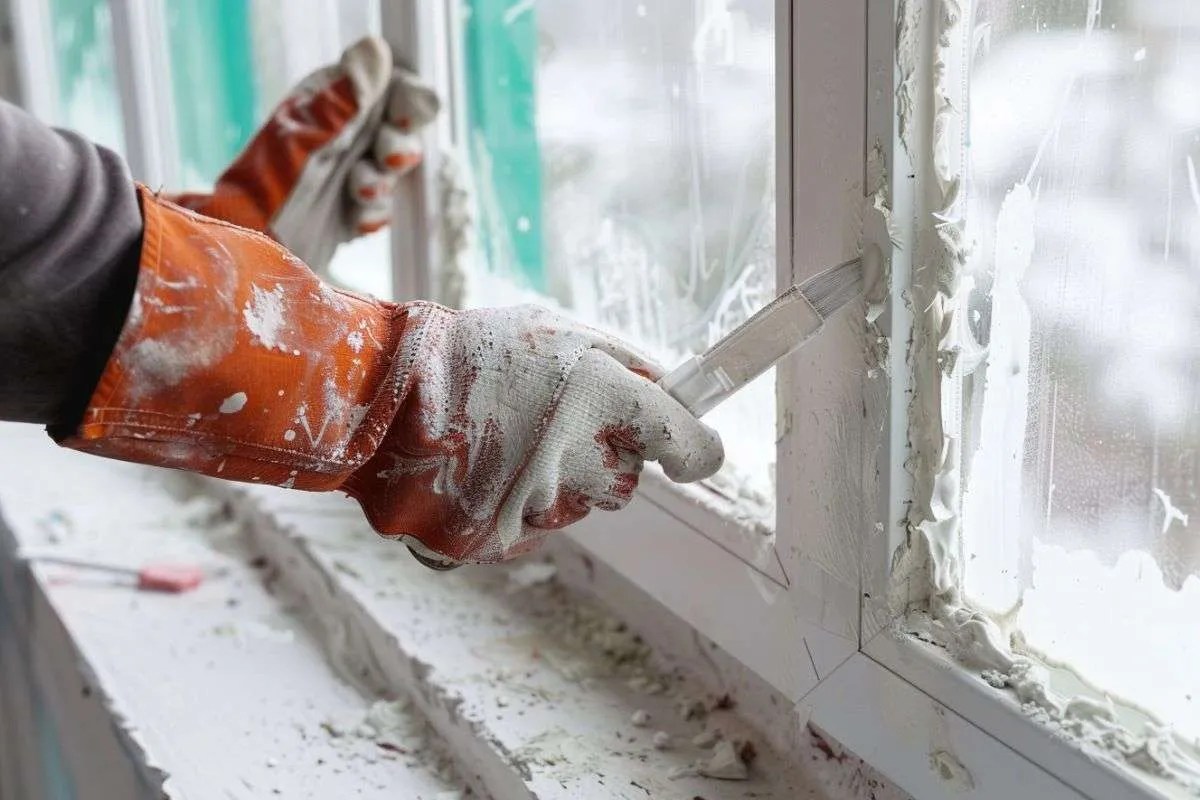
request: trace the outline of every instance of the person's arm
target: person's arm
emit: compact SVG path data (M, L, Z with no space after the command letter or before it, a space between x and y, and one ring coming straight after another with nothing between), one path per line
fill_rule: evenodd
M134 186L121 158L73 133L50 129L15 106L0 100L0 249L0 419L70 427L78 421L116 341L134 292L143 225Z
M76 170L76 186L56 190L39 214L40 224L13 247L16 288L5 289L19 315L0 313L9 328L0 343L0 384L33 378L44 412L2 407L0 417L55 423L50 430L58 443L87 453L237 480L315 491L341 490L358 500L375 530L419 547L426 556L458 562L495 562L527 552L546 533L577 521L592 509L620 509L632 498L644 460L658 461L672 480L697 480L715 472L724 457L719 437L652 381L661 371L616 338L535 307L456 311L427 302L389 303L329 287L286 247L289 199L253 230L182 207L115 172ZM335 121L342 131L360 131L393 85L390 53L380 40L367 39L347 51L340 73L325 73L305 90L297 134L327 143L281 164L279 147L262 175L271 183L294 178L299 198L321 188L346 198L345 175L323 168L352 136L328 136L320 121ZM21 182L25 194L52 180L62 154L46 143L49 159L37 158L38 174ZM124 193L128 216L112 198L83 215L72 211L82 199L103 196ZM9 196L0 201L0 214L22 213L23 199ZM89 296L66 303L63 288ZM59 347L52 366L34 364ZM90 259L111 250L111 261Z

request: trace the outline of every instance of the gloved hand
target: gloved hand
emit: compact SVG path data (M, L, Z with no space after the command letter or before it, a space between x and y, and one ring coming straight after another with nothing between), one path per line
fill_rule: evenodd
M393 190L397 178L416 167L422 155L418 131L434 119L440 106L435 93L408 70L394 67L390 48L378 37L366 37L345 51L339 63L317 70L293 88L231 166L217 180L212 193L171 196L176 203L201 213L269 234L311 267L323 273L338 244L385 226L390 221Z
M399 354L406 366L406 397L371 461L348 478L343 488L359 499L374 527L381 532L410 534L439 555L457 562L494 562L525 552L547 532L577 522L593 508L616 510L629 503L645 459L659 461L672 480L691 481L712 475L723 462L720 438L645 376L662 372L615 338L534 306L457 312L432 304L406 304L407 322Z
M697 480L717 471L723 456L719 437L642 374L657 375L657 369L614 338L534 307L457 312L429 303L388 304L332 289L273 241L259 234L185 211L141 189L144 235L138 285L127 321L78 429L63 444L100 455L196 471L219 477L313 490L342 489L357 499L377 532L419 543L422 552L457 562L496 562L528 551L546 532L574 522L594 508L617 509L628 503L645 459L658 460L673 480Z

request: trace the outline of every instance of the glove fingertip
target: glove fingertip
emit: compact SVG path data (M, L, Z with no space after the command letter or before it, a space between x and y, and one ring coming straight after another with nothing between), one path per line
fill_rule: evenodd
M392 88L386 111L387 120L401 130L407 132L414 131L430 123L440 111L441 102L433 88L427 85L416 75L403 68L393 70Z
M388 86L388 79L392 71L393 60L391 50L386 41L377 36L366 36L354 43L343 52L339 65L342 71L350 77L358 93L358 99L361 105L370 105L381 99Z
M678 445L660 457L660 463L667 477L677 483L689 483L710 477L720 469L724 462L724 450L720 435L713 429L697 420L697 435L684 436Z

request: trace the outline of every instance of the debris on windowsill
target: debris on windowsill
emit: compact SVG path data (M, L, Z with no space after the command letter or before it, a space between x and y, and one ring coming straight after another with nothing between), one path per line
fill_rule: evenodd
M757 755L757 749L750 741L737 742L723 739L717 742L707 757L701 759L686 767L675 770L668 777L673 780L694 775L722 780L735 781L748 780L750 773L750 767Z
M380 760L403 760L408 767L420 766L429 770L445 783L462 785L451 759L443 750L444 744L426 721L407 700L377 700L364 713L323 720L321 727L336 746L355 749L360 757L370 763ZM449 797L464 797L462 792L456 790L443 793ZM364 749L362 744L373 745Z
M552 581L557 575L557 567L553 562L545 561L533 561L514 568L507 572L509 594L516 593L526 589Z

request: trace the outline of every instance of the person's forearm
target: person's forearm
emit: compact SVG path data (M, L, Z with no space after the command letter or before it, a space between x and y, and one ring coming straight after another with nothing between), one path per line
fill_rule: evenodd
M70 427L78 421L116 341L128 309L136 282L143 222L134 185L120 157L78 135L49 128L16 107L0 100L0 352L0 419Z

